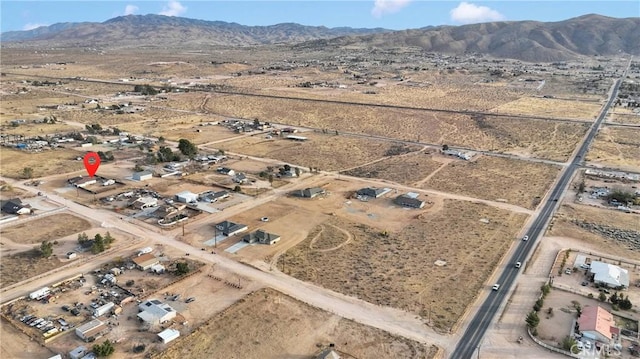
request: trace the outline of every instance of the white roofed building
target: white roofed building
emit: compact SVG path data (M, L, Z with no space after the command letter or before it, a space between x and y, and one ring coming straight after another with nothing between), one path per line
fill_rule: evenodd
M589 273L593 276L594 283L612 288L629 288L629 275L627 270L615 265L610 264L598 261L593 261L590 265Z

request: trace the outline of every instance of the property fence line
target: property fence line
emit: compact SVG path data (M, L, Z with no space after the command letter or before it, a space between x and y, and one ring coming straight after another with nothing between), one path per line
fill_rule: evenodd
M571 353L556 347L547 344L543 342L534 336L531 332L529 328L527 328L527 332L529 336L535 343L544 348L550 351L551 351L573 358L580 358L580 356Z
M19 217L15 220L9 220L7 219L2 222L0 222L0 226L8 224L12 226L31 221L36 219L41 218L58 213L64 211L68 209L68 207L64 206L63 207L59 207L48 211L30 215L26 217L21 218Z

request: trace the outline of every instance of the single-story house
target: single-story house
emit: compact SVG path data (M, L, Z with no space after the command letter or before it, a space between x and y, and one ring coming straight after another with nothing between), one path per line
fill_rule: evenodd
M388 190L383 188L367 187L365 188L360 189L355 193L359 196L363 196L373 198L378 198L385 194Z
M239 224L229 221L224 221L215 225L216 230L219 231L226 236L232 236L238 233L240 233L247 230L248 226L243 224Z
M97 319L94 319L76 328L75 331L76 335L81 339L85 341L90 341L92 337L93 339L103 333L107 328L106 324Z
M158 199L151 196L142 196L130 202L130 206L136 209L142 209L156 207L158 203Z
M152 253L147 253L133 258L132 260L139 269L144 271L149 269L154 265L159 263L159 259L155 257L156 256Z
M183 191L181 192L176 194L176 200L183 203L197 203L198 197L198 195L189 191Z
M223 174L230 176L234 176L235 175L235 171L226 167L219 167L218 169L217 167L217 172Z
M629 288L629 275L627 270L615 265L610 264L598 261L592 261L589 270L589 274L593 276L594 283L600 285L612 288Z
M242 184L248 181L248 179L244 173L238 173L234 176L233 181L239 184Z
M161 324L173 319L177 313L171 306L156 299L150 299L152 300L147 300L138 305L140 313L136 316L143 321L150 324Z
M272 245L273 244L280 240L280 236L276 234L269 233L262 230L258 230L243 236L242 241L249 243L256 243Z
M425 202L416 198L411 197L407 195L403 194L403 195L398 196L394 201L396 204L404 207L417 208L423 208L425 204Z
M214 192L212 191L201 194L200 198L202 201L209 202L215 202L220 199L222 199L230 197L230 193L225 190L221 190L223 191Z
M151 171L142 171L138 172L134 172L132 176L132 179L136 181L144 181L148 180L152 178L153 174Z
M168 328L163 331L159 333L158 332L158 336L164 345L176 339L180 336L180 332L178 330L170 328Z
M18 214L18 215L31 213L31 208L23 204L19 198L15 198L2 202L1 211L8 214Z
M163 219L176 214L178 213L178 209L172 206L168 205L164 205L160 206L153 212L154 216L159 217L157 218Z
M161 264L155 264L150 267L151 271L157 274L161 274L165 272L166 270L166 268Z
M582 333L583 337L601 342L607 344L609 344L612 338L612 326L615 326L612 314L599 306L585 306L582 311L577 323L578 325L578 330Z
M321 188L317 187L312 187L314 188L307 188L303 190L301 190L293 191L292 193L294 196L306 198L313 198L319 195L324 194L325 194L325 190Z
M97 179L94 177L80 177L82 178L75 179L72 184L76 187L83 188L90 185L95 184L97 183Z
M84 346L78 346L69 352L69 357L72 359L81 359L87 352L87 348Z

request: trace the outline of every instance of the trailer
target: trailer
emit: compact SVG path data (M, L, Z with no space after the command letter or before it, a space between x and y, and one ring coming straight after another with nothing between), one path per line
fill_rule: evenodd
M50 288L48 287L43 287L29 294L29 298L32 300L36 299L40 299L44 297L50 293Z
M137 254L137 256L140 256L144 254L151 253L153 251L152 247L146 247L141 249L140 249Z
M110 302L109 302L93 310L93 316L97 318L108 313L114 308L115 304L116 303Z

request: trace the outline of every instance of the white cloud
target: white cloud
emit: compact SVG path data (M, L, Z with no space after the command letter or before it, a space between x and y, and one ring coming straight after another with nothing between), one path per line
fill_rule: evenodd
M485 6L479 6L471 3L461 2L458 6L450 11L451 20L458 23L467 24L491 21L498 21L503 20L506 18L497 11Z
M22 30L25 31L36 29L36 28L44 26L48 26L47 24L35 23L28 23L23 26Z
M124 12L124 15L132 15L140 9L137 6L133 5L126 5Z
M384 14L388 14L397 12L408 5L412 0L375 0L373 10L372 8L371 13L374 17L378 18L382 17Z
M184 14L186 12L187 8L184 6L178 1L172 0L170 0L167 5L163 7L163 10L159 13L160 15L171 16L176 16Z

